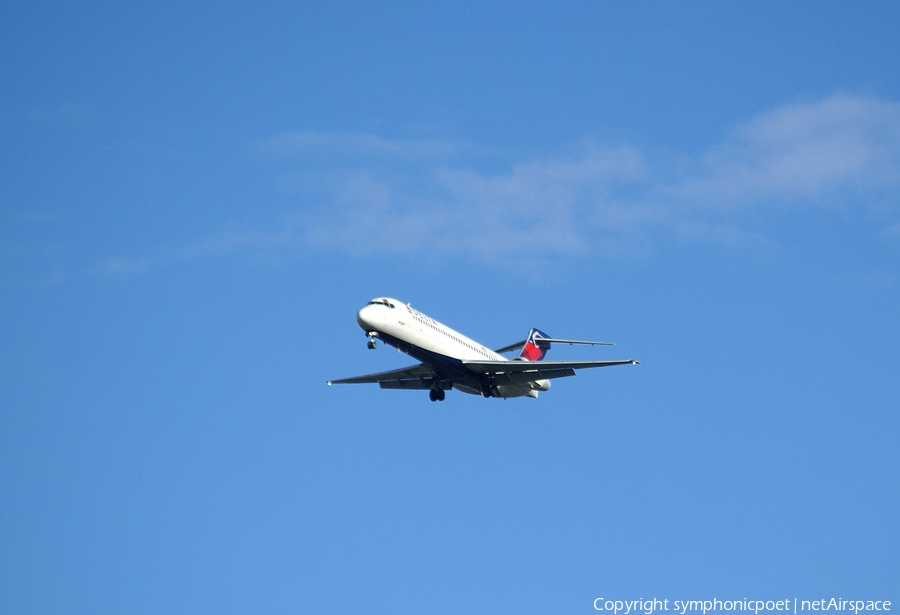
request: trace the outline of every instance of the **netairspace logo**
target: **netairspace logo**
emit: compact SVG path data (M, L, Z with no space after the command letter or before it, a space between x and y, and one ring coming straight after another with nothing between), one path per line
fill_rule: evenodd
M840 598L809 600L788 599L780 600L721 600L717 599L707 600L676 600L664 599L610 600L600 597L593 601L594 609L598 611L609 611L614 615L627 615L640 613L651 615L658 611L672 611L682 615L697 611L704 613L718 611L743 611L752 612L757 615L761 612L772 611L791 612L795 615L799 612L810 611L835 611L852 612L857 615L862 611L891 611L891 600L847 600Z

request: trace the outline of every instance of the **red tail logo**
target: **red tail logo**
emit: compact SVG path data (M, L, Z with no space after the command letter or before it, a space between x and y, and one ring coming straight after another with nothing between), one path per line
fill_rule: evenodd
M519 355L520 358L530 361L539 361L543 359L550 347L550 342L541 342L542 338L550 338L546 334L532 327L529 333L528 337Z

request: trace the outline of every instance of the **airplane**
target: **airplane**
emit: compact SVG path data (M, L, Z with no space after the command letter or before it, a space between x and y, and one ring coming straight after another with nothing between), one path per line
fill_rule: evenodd
M327 384L377 383L384 389L429 390L430 401L443 401L447 390L456 389L469 394L500 398L526 397L537 398L540 391L549 391L551 379L575 375L577 369L640 363L634 359L594 361L543 361L551 344L614 345L608 342L598 342L552 338L535 328L531 329L526 339L495 350L490 349L397 300L379 296L357 311L357 322L368 338L367 347L375 350L377 339L422 362L417 365L390 371L328 381ZM511 361L501 354L519 349L519 354Z

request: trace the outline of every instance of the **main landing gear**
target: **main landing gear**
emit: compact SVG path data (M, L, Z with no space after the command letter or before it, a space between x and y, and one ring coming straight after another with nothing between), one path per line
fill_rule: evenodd
M443 401L445 398L445 391L442 389L433 389L429 391L429 397L432 402L437 401Z

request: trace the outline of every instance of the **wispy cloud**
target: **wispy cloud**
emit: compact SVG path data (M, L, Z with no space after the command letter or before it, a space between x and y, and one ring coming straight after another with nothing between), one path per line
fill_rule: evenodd
M473 170L441 166L415 178L393 179L374 175L369 171L362 171L347 179L335 195L334 208L327 213L307 216L303 226L305 238L314 246L349 250L356 253L375 252L415 252L427 250L449 255L466 255L497 262L514 255L518 258L572 256L585 255L590 249L588 239L578 230L586 218L594 218L593 224L613 232L633 221L636 212L609 212L605 219L597 216L604 202L611 200L616 184L635 182L644 171L640 153L630 147L610 150L584 152L572 159L529 162L515 165L506 173L490 175Z
M630 146L608 147L584 146L572 154L517 163L502 172L489 173L473 168L459 168L443 162L411 176L401 172L383 173L373 167L353 172L333 193L329 211L307 217L303 236L314 246L357 252L435 251L449 255L467 255L493 262L530 258L575 257L640 249L662 233L685 240L740 246L757 244L765 239L740 225L738 212L754 208L839 206L871 197L896 204L900 193L900 104L874 98L837 95L818 102L783 106L735 128L726 139L692 160L681 158L676 169L649 153Z
M689 201L728 207L768 204L783 205L822 205L833 197L853 193L871 193L885 190L896 191L900 185L900 104L872 98L838 95L814 104L790 105L761 116L737 129L725 143L712 147L699 161L697 170L674 187L673 193Z
M107 260L99 268L100 273L114 277L122 277L148 271L167 264L227 255L237 252L257 251L270 253L274 250L284 250L297 245L294 228L284 227L273 231L248 231L240 232L230 231L213 234L197 242L179 248L158 248L150 254L139 257L130 257L118 256Z
M473 259L508 269L553 260L644 252L660 240L712 243L737 248L758 245L767 241L760 231L742 227L742 216L748 211L784 208L856 207L862 202L877 201L883 210L896 211L900 202L900 103L869 97L836 95L821 101L780 107L744 123L699 156L673 159L628 145L601 147L586 141L561 154L501 165L473 157L474 147L447 140L390 139L370 134L287 133L264 141L261 150L291 160L298 155L295 172L282 177L277 185L308 204L271 232L219 233L184 249L162 250L145 260L112 259L106 266L111 275L146 268L151 263L251 250L325 250L355 254L401 254ZM896 236L896 226L884 233Z

